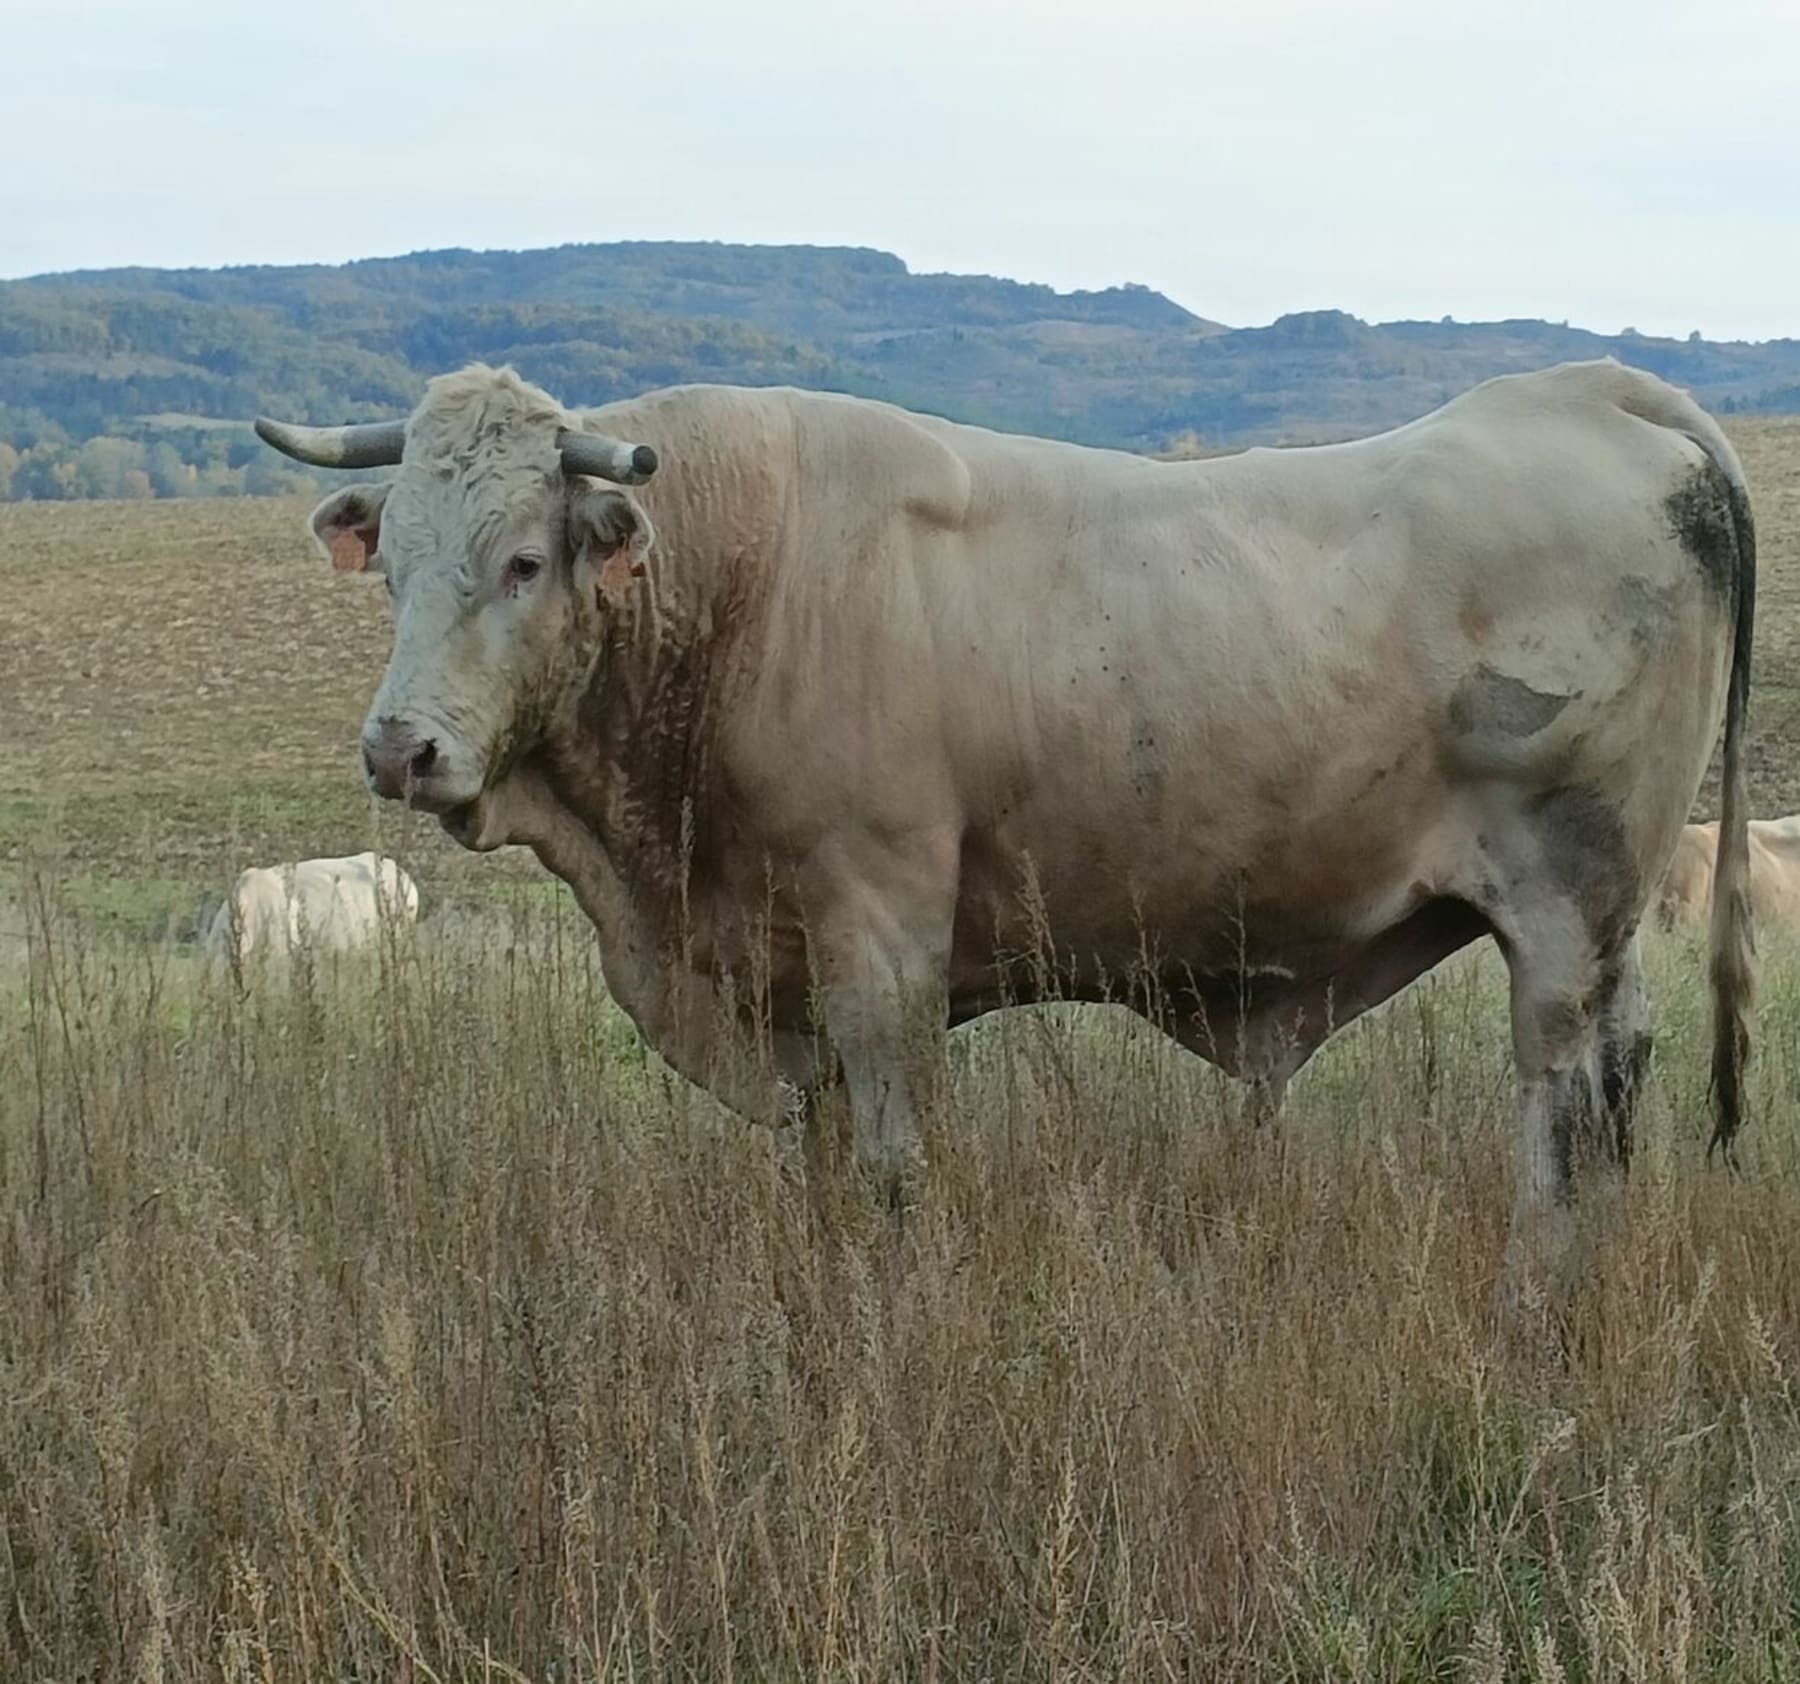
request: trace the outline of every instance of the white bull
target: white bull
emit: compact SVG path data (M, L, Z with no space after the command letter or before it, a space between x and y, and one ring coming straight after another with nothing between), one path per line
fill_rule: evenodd
M416 923L420 899L415 881L392 859L367 851L352 856L312 859L274 867L252 867L240 872L230 896L220 905L205 936L206 951L215 958L284 955L303 945L317 952L340 952L373 945L385 919L401 924Z
M1132 989L1187 1046L1252 1082L1268 1104L1327 1036L1472 940L1494 936L1510 964L1521 1149L1512 1260L1566 1258L1576 1164L1621 1160L1650 1038L1636 934L1725 721L1724 834L1714 926L1716 1139L1736 1129L1751 977L1744 889L1743 759L1755 569L1749 498L1732 446L1692 400L1652 377L1605 361L1492 380L1406 427L1353 443L1171 464L958 425L871 401L790 390L679 387L578 415L508 371L477 366L434 380L408 421L322 430L258 422L263 438L315 464L399 466L393 484L346 487L315 511L312 530L337 565L385 572L395 607L395 644L362 737L372 787L431 811L469 848L528 843L597 925L608 984L655 1048L749 1116L778 1116L784 1092L845 1080L859 1157L895 1185L916 1138L910 1003L940 1030L1048 986L1081 999ZM772 1029L775 1067L763 1075L721 1045L734 1014Z
M1790 936L1800 936L1800 814L1769 820L1751 820L1748 825L1749 891L1753 920ZM1712 899L1720 829L1716 821L1686 826L1662 882L1657 904L1658 921L1665 929L1705 927Z

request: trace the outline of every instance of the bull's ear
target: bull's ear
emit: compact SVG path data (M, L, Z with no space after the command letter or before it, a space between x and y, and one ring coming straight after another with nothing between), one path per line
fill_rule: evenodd
M600 608L617 607L630 596L634 583L646 573L646 557L654 540L654 530L640 506L623 491L582 484L570 494L569 535L577 588L591 589Z
M309 524L314 538L337 572L384 572L379 553L381 514L389 488L384 485L350 485L328 497L313 512Z

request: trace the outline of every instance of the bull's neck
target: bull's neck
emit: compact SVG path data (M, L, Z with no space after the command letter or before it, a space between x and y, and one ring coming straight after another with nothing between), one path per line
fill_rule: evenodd
M623 604L607 614L598 646L563 710L553 760L559 797L639 901L674 899L718 843L711 831L724 804L717 800L722 727L747 679L740 652L753 647L775 556L793 429L778 395L725 388L689 388L650 395L600 412L606 431L652 444L663 461L656 478L632 494L655 530L643 578L633 581Z
M657 517L658 540L646 577L634 583L630 597L608 615L598 646L557 731L554 778L561 800L601 846L633 893L672 904L711 850L719 725L739 676L734 662L745 607L738 565L743 558L684 544L681 527L664 512Z

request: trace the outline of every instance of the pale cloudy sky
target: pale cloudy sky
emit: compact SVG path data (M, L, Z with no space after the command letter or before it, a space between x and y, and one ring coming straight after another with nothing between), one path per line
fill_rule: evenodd
M1248 325L1294 309L1339 306L1369 318L1538 315L1598 328L1759 338L1800 335L1800 4L1795 0L1345 0L961 0L591 0L362 0L0 0L0 276L74 267L336 260L437 246L522 246L637 237L864 244L898 252L915 269L993 272L1068 287L1144 281L1204 315Z

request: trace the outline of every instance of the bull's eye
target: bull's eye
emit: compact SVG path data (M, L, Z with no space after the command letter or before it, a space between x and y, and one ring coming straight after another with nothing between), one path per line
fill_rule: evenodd
M542 566L542 558L530 552L523 552L512 557L508 563L506 573L508 582L512 584L520 584L528 582L538 575Z

